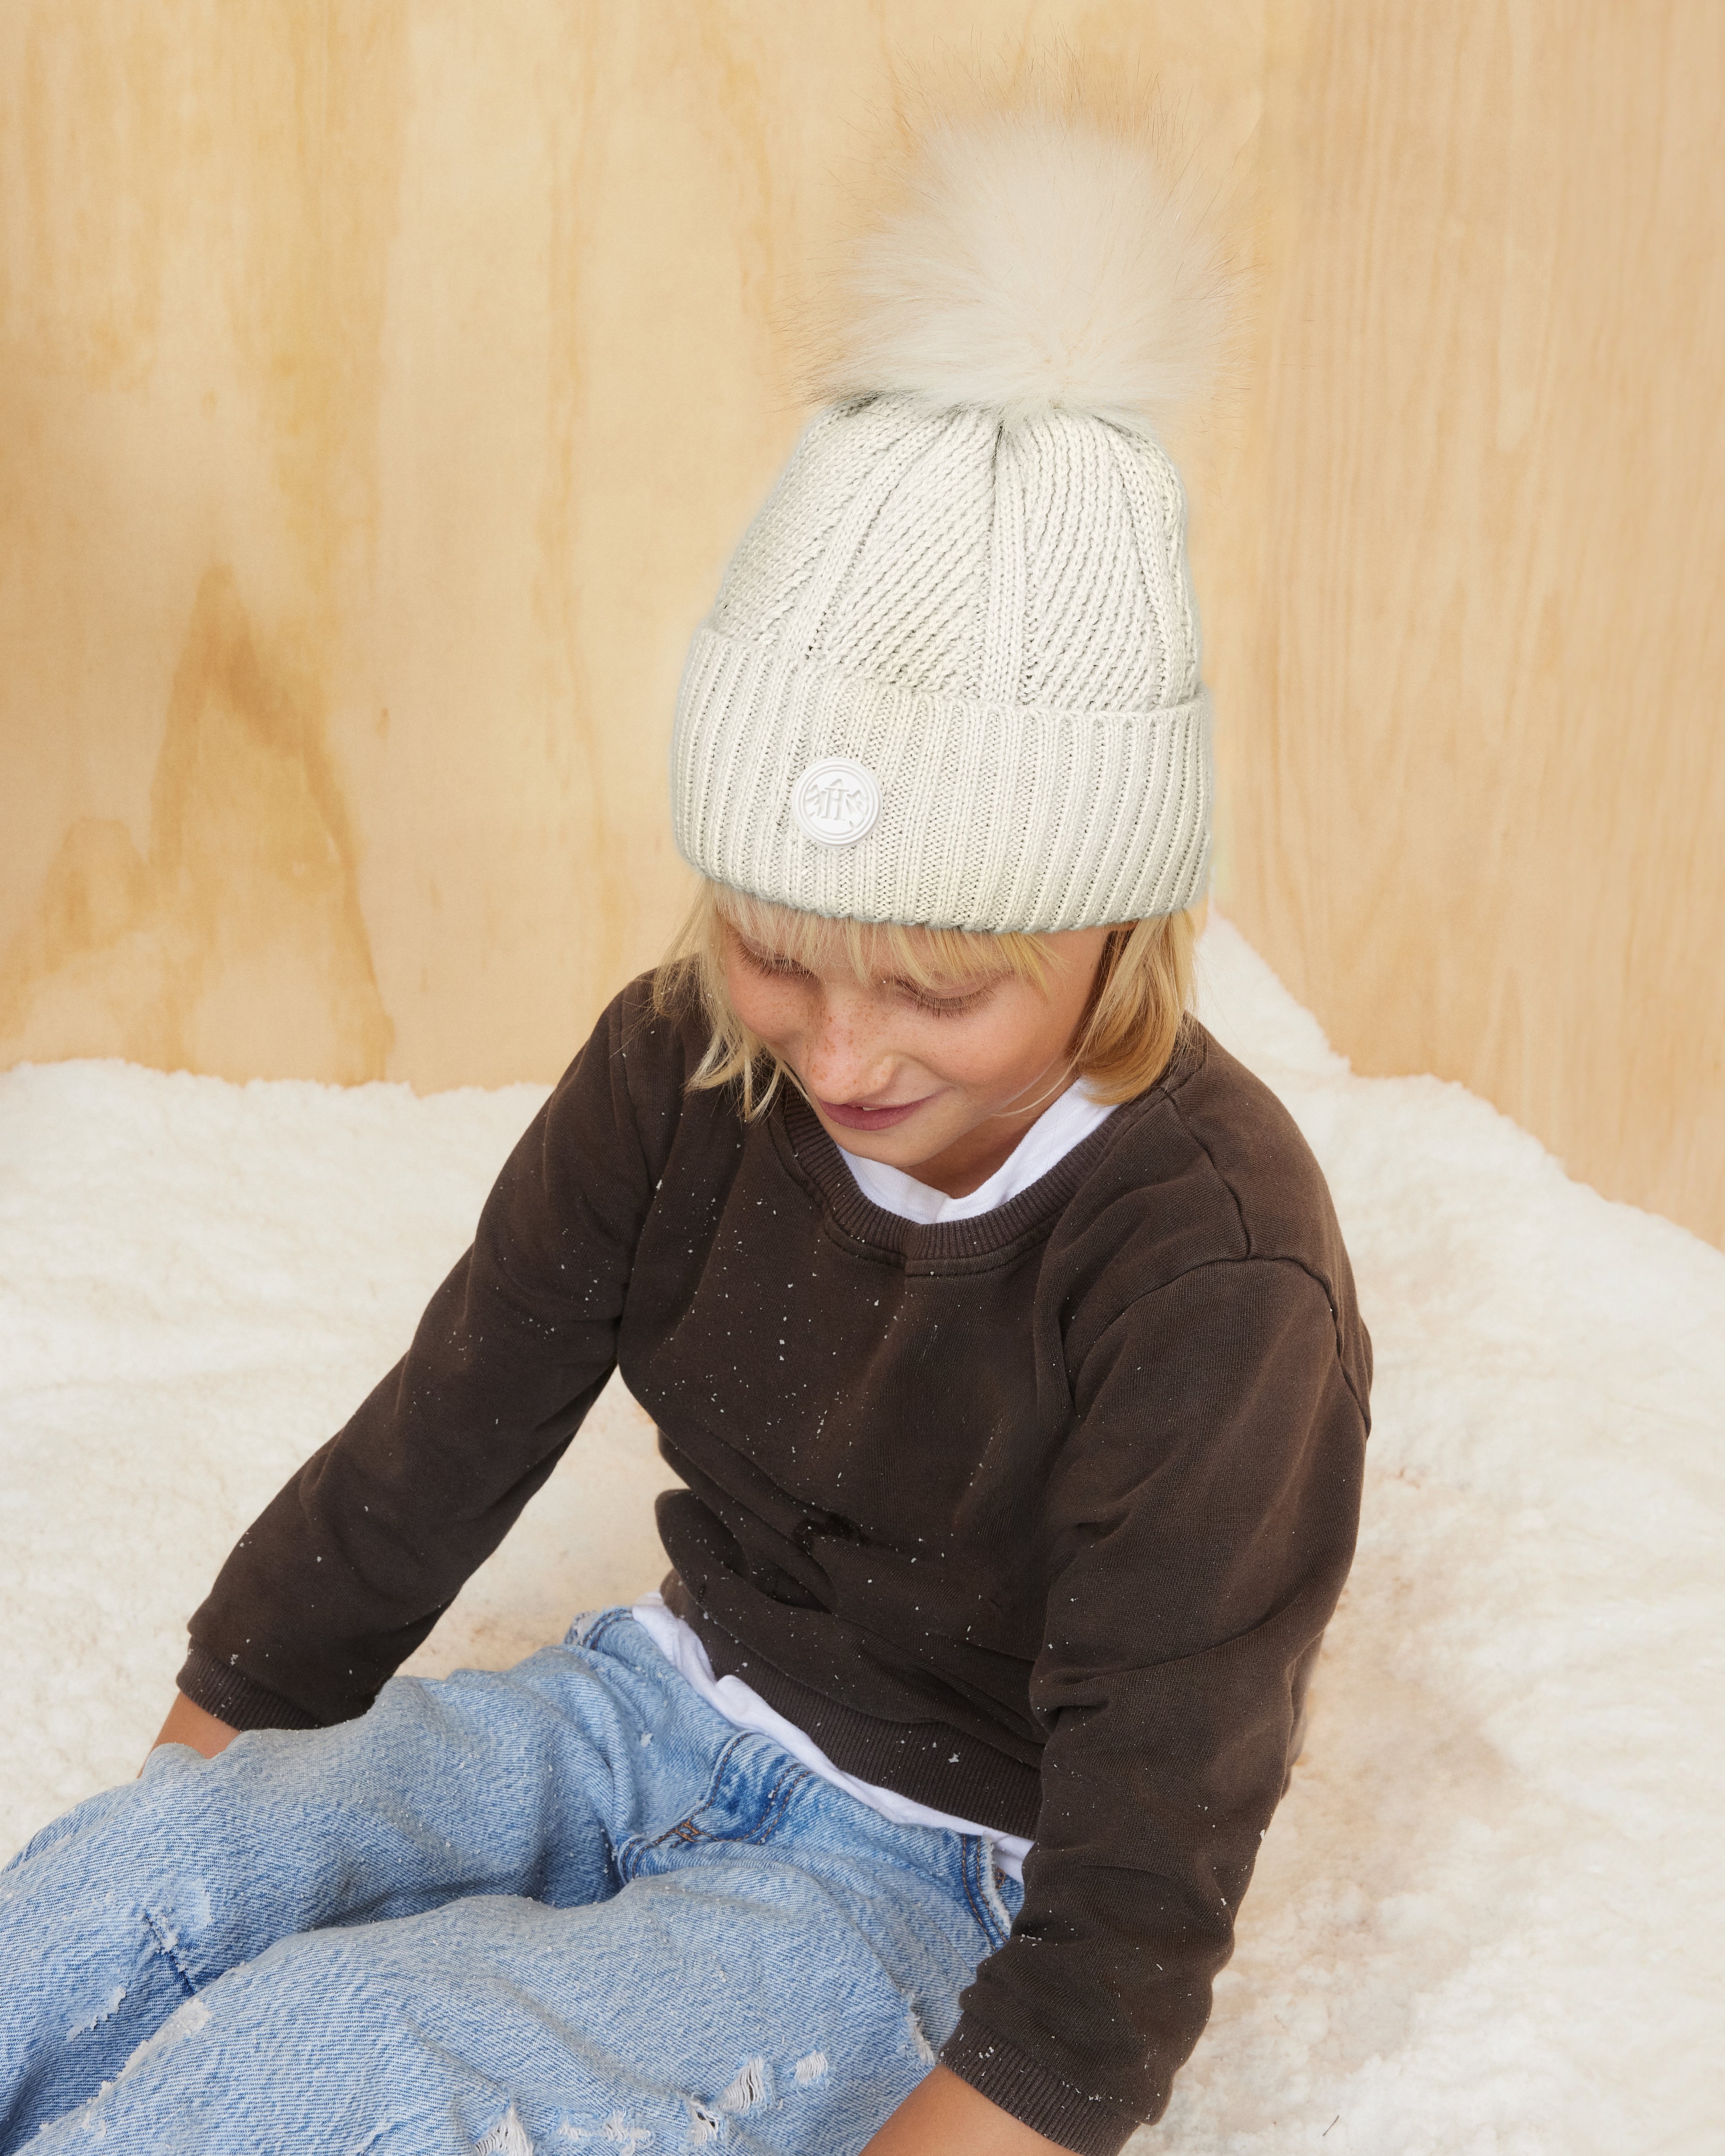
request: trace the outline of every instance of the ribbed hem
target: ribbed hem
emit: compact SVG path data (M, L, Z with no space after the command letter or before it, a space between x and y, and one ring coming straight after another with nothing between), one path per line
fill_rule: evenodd
M194 1645L177 1680L178 1690L196 1706L237 1730L273 1728L296 1730L322 1727L317 1718Z
M813 1182L838 1228L857 1241L929 1265L955 1263L960 1270L992 1269L1048 1232L1082 1182L1133 1119L1139 1103L1118 1109L1037 1181L1002 1206L962 1220L922 1223L879 1207L862 1192L846 1166L837 1146L800 1093L786 1086L780 1093L782 1128L794 1157Z
M901 1722L871 1716L834 1701L768 1662L708 1616L674 1571L661 1588L667 1608L697 1630L717 1676L736 1675L779 1713L812 1738L841 1771L955 1817L1001 1832L1033 1838L1041 1796L1040 1773L955 1728L938 1722Z
M1077 2156L1114 2156L1144 2121L1109 2097L1089 2096L965 2015L940 2051L940 2062L1014 2118Z
M778 644L737 641L705 625L695 634L682 680L672 747L673 834L681 853L701 874L763 899L830 917L988 931L1053 932L1119 923L1179 911L1206 889L1210 830L1210 704L1202 689L1185 702L1146 710L1092 711L988 702L909 690L801 658ZM799 827L791 806L796 782L815 765L832 757L862 762L879 788L878 818L851 844L817 844Z

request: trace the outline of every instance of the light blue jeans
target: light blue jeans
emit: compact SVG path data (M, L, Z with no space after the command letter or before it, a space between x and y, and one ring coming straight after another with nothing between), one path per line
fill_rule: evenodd
M364 1718L324 1732L245 1733L212 1763L179 1746L158 1750L139 1782L95 1796L41 1832L0 1876L0 2148L224 2156L560 2156L563 2150L855 2152L929 2068L976 1964L1004 1940L1022 1890L996 1875L985 1838L892 1824L798 1763L770 1738L735 1730L691 1690L625 1610L601 1611L511 1671L391 1681Z

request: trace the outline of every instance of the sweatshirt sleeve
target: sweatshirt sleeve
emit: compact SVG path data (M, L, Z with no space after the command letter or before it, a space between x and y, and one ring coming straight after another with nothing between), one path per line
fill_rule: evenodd
M1141 2122L1157 2118L1209 2015L1212 1981L1232 1951L1234 1917L1291 1763L1305 1682L1347 1573L1356 1537L1367 1423L1339 1357L1336 1317L1324 1285L1297 1263L1254 1258L1202 1265L1148 1294L1114 1321L1084 1358L1075 1383L1079 1423L1052 1491L1048 1605L1030 1697L1047 1733L1036 1843L1025 1867L1026 1899L1007 1944L979 1968L943 2062L1023 2122L1080 2156L1112 2156Z
M631 1264L656 1180L631 1097L629 1064L642 1062L641 983L617 998L509 1158L482 1211L473 1244L431 1299L407 1353L340 1432L311 1457L241 1537L190 1625L192 1650L179 1684L193 1701L237 1727L327 1725L363 1713L384 1681L426 1635L468 1576L494 1549L556 1463L611 1371ZM672 1029L647 1028L660 1056L677 1052ZM680 1071L653 1091L681 1098Z

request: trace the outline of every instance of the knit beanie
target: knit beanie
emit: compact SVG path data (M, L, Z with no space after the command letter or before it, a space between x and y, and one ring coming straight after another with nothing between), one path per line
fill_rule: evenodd
M1209 714L1186 548L1184 490L1160 436L1207 387L1226 326L1227 288L1215 248L1143 146L1096 127L1033 114L937 129L924 141L907 205L862 243L854 259L828 395L729 565L713 611L695 635L682 683L672 748L672 814L678 850L700 873L754 896L830 917L983 931L1051 932L1124 922L1186 908L1206 889L1212 800Z

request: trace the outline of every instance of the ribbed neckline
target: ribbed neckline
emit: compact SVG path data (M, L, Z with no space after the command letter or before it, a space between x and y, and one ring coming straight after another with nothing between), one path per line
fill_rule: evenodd
M919 1265L1002 1260L1044 1233L1117 1140L1159 1100L1185 1079L1202 1059L1202 1029L1187 1020L1161 1078L1145 1093L1122 1105L1039 1178L1000 1208L963 1219L922 1224L878 1206L859 1189L838 1148L800 1091L784 1086L769 1118L772 1136L790 1169L812 1188L840 1230L856 1242Z

